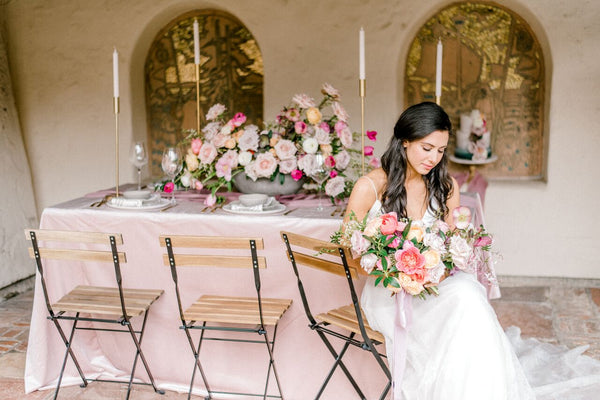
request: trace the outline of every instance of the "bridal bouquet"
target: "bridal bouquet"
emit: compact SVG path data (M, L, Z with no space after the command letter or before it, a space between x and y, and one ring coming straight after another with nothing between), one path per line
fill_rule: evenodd
M457 270L474 273L487 261L492 243L491 237L483 227L474 228L470 225L471 215L470 208L460 207L453 211L455 228L451 229L444 221L436 220L431 226L425 226L420 222L407 219L398 219L395 212L387 213L367 221L367 216L360 222L353 215L332 237L332 242L350 247L354 255L361 257L360 264L367 273L376 277L375 285L381 284L394 293L403 290L409 294L425 298L425 294L438 294L437 286L443 278L449 276Z

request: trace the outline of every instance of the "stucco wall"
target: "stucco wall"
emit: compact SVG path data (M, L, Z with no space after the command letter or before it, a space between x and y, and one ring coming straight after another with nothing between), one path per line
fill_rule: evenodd
M376 150L380 155L387 142L396 118L404 107L402 100L404 64L409 44L420 25L436 11L451 2L435 0L412 1L408 0L306 0L302 1L264 0L176 1L172 0L130 1L27 0L10 2L5 8L8 24L8 46L17 103L31 166L39 209L93 190L114 185L114 116L112 112L111 48L117 47L121 56L121 152L121 182L134 180L134 170L127 162L127 152L132 139L144 137L146 119L144 111L143 68L146 52L159 29L178 15L196 8L212 7L231 12L247 25L259 43L265 63L265 116L270 119L297 91L316 95L322 82L329 82L339 89L355 130L360 128L357 74L358 66L358 29L363 26L366 32L367 105L366 126L381 132ZM490 182L486 199L486 220L505 259L497 266L500 274L583 277L600 278L600 269L595 249L600 170L594 162L600 149L598 92L600 88L598 45L600 37L600 6L590 1L535 0L496 2L516 11L530 23L545 51L549 99L547 106L548 169L546 182Z

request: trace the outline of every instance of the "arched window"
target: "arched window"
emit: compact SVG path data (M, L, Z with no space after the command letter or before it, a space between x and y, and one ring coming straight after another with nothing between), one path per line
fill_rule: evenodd
M492 150L499 160L482 168L486 176L500 178L539 178L543 176L545 71L543 54L538 40L526 21L510 10L494 4L473 2L460 2L442 9L422 26L411 44L406 64L405 87L405 100L408 106L425 100L434 101L436 54L436 44L440 37L443 43L443 71L441 104L451 117L454 128L459 129L461 113L467 113L473 109L479 109L485 116L491 129Z
M255 39L246 27L235 17L225 12L214 10L200 10L184 14L172 21L157 35L150 48L145 64L145 86L148 123L148 139L151 158L151 170L153 175L161 174L160 163L162 150L167 146L177 143L183 136L182 130L196 128L196 91L193 36L193 21L198 18L200 38L200 104L201 128L209 107L217 103L224 104L230 112L244 112L250 122L261 126L263 115L263 66L262 55Z

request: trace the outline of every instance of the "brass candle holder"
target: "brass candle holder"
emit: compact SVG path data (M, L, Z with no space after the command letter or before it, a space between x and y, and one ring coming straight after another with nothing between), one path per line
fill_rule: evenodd
M120 110L120 106L119 97L113 97L113 101L115 118L115 183L115 187L116 191L115 196L119 198L119 130L118 117Z
M435 98L435 101L438 106L441 106L441 96L435 96L436 100Z
M365 156L364 152L365 144L365 129L364 125L365 115L365 108L366 86L366 79L359 79L359 95L361 99L361 167L362 175L365 175Z

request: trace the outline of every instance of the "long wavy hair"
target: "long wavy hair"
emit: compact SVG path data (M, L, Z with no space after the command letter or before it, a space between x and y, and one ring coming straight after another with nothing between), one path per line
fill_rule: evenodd
M452 134L452 127L449 117L441 107L431 102L424 102L410 107L403 112L394 127L394 134L387 149L381 159L383 169L387 176L387 186L382 197L383 208L388 212L394 211L401 217L407 217L407 195L405 185L407 170L407 159L406 150L403 145L406 142L411 142L422 139L435 131L447 131ZM441 215L437 217L446 217L448 213L446 202L452 191L452 182L447 169L447 156L445 151L441 160L428 174L423 176L427 192L429 207Z

